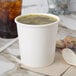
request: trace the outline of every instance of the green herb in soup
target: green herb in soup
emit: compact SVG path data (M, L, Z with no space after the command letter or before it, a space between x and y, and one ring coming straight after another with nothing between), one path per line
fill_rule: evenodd
M17 19L17 21L21 22L20 23L33 25L40 25L52 23L58 20L56 18L44 15L26 15L28 16L24 16L22 17Z

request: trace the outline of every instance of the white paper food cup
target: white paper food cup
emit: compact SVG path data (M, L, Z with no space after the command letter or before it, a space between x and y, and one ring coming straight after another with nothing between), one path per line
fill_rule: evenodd
M15 21L17 25L18 35L19 41L19 45L21 57L21 63L27 66L32 67L42 67L50 65L52 63L53 63L55 55L55 48L57 35L57 31L58 27L59 17L56 16L51 14L35 13L34 14L38 14L42 15L40 14L46 15L50 17L51 16L57 19L58 20L54 22L49 24L41 25L35 25L37 26L33 25L30 25L21 23L17 21L17 19L23 17L21 16L19 16L15 18ZM33 13L31 14L33 15ZM26 15L22 15L24 16Z

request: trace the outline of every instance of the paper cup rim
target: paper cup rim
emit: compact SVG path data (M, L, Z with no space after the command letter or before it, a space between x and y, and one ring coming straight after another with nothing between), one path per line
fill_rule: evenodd
M15 21L18 25L18 23L22 25L24 25L30 27L42 27L52 25L59 23L60 19L59 17L53 14L49 14L41 13L29 13L31 14L20 15L15 18ZM18 21L17 20L17 19L22 17L27 15L44 15L53 17L57 19L55 22L46 24L36 25L37 26L30 24L25 24Z

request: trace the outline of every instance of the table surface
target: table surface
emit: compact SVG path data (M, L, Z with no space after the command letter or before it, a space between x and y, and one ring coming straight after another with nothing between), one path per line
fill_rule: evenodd
M1 50L0 55L0 76L45 76L43 75L48 76L76 76L76 67L71 65L70 65L66 62L65 61L62 56L61 51L60 53L57 49L56 52L56 54L54 63L49 66L42 68L40 68L36 69L27 67L20 64L20 60L19 45L17 37L16 39L4 39L0 39L0 45L1 47L7 45L9 43L11 43L11 45L3 50ZM59 26L58 31L58 35L57 39L62 39L68 35L70 35L75 36L76 32L76 31L74 31L62 26ZM10 42L14 41L13 42L13 43ZM6 41L8 40L8 42Z

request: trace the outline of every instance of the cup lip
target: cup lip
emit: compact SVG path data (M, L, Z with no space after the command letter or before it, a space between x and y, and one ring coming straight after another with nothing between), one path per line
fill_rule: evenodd
M57 15L45 13L28 13L30 14L20 15L15 18L15 22L18 24L24 25L28 27L41 27L55 25L53 24L59 23L60 19ZM44 24L34 26L36 25L34 25L21 23L22 22L17 21L17 19L21 17L26 16L27 15L43 15L55 17L55 18L58 20L52 23Z

